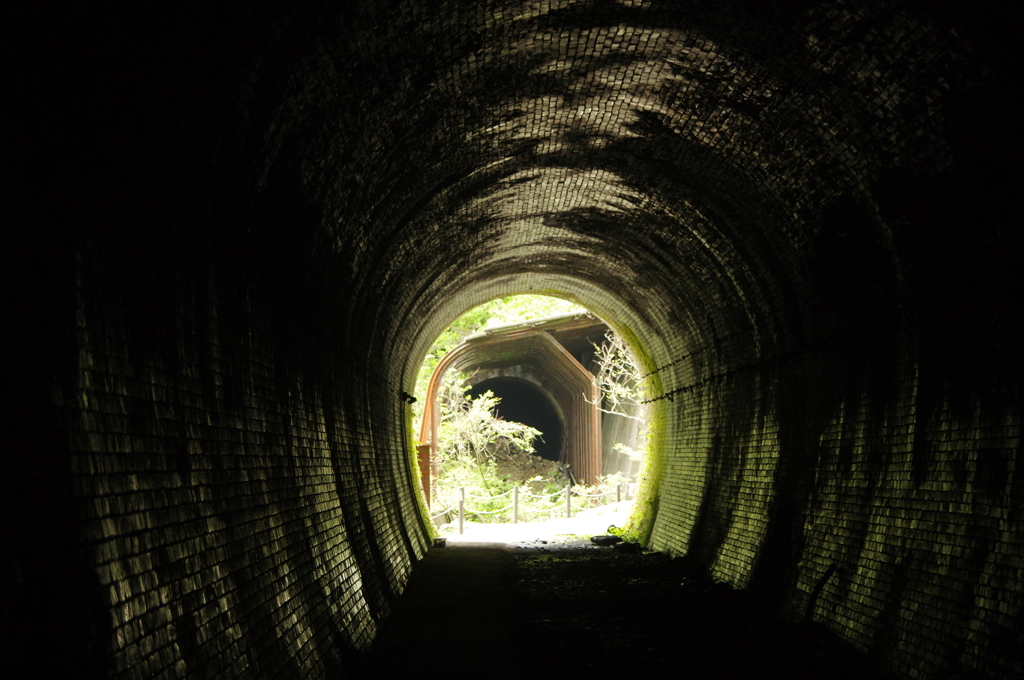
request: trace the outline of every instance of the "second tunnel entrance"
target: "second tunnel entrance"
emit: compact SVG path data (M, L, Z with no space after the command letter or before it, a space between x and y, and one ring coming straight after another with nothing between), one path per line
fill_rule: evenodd
M499 377L484 380L473 385L470 392L471 396L475 398L488 391L501 400L495 410L496 415L504 420L523 423L539 430L543 434L534 443L536 454L548 460L559 462L563 447L564 431L562 419L550 397L536 386L523 379L504 377Z

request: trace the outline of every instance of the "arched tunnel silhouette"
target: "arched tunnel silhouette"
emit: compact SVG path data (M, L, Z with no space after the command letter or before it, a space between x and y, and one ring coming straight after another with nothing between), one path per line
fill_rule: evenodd
M569 298L598 313L636 349L652 386L654 449L643 534L650 548L689 558L717 579L760 594L785 617L815 621L901 677L1010 677L1019 671L1022 580L1020 229L1015 207L1021 116L1010 100L1020 44L1000 10L898 0L697 0L363 1L220 7L151 17L149 9L60 8L21 21L12 77L21 139L11 191L17 247L6 254L12 290L8 429L5 658L37 669L70 660L93 676L337 677L383 625L428 542L411 467L407 394L430 343L461 313L494 297L533 292Z
M536 455L552 461L559 461L562 448L563 430L562 420L552 400L538 387L525 380L514 378L498 377L484 380L473 385L469 393L475 398L489 391L500 400L494 411L496 416L508 421L523 423L540 431L541 435L534 443Z

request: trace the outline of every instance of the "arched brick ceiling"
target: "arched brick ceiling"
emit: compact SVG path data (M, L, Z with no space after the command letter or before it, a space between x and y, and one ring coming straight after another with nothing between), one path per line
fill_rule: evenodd
M150 4L37 4L33 23L15 21L11 99L29 114L10 129L29 152L15 158L11 195L27 210L12 223L34 250L12 250L15 402L7 481L20 534L6 551L20 566L15 652L36 663L52 659L54 621L67 628L67 656L109 666L119 678L175 673L312 677L338 676L340 640L356 650L368 645L427 543L409 472L406 393L430 343L458 314L494 296L541 291L578 300L635 342L652 377L662 444L645 515L650 547L687 556L718 579L760 592L792 618L822 623L899 674L1013 677L1020 545L1021 249L1015 166L1023 127L1013 94L1020 43L1002 5L892 0L608 0L556 1L296 0L286 3L215 3L196 12Z
M678 349L743 332L751 352L800 340L818 272L806 256L816 240L822 210L840 197L870 206L873 185L892 167L939 169L950 163L940 102L955 86L947 75L966 56L956 37L896 3L829 2L803 6L710 2L590 2L362 3L337 21L324 21L292 66L283 103L269 115L262 157L272 176L284 164L293 164L311 201L322 208L316 251L338 255L362 298L381 300L379 326L418 330L413 357L458 313L495 295L539 289L572 295L656 344L670 326L677 337L660 339ZM884 223L870 236L885 267L896 264ZM898 276L888 272L882 285L899 286Z

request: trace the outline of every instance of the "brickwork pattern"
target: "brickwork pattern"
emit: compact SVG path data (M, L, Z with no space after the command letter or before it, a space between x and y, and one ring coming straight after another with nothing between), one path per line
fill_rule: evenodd
M636 344L649 371L660 436L652 545L695 561L720 579L757 592L790 616L825 627L905 678L1003 678L1021 674L1022 551L1021 428L1022 339L1018 297L1024 249L1010 199L1017 189L1003 169L1019 147L1019 121L998 83L1012 82L1017 42L998 14L981 5L970 13L904 0L711 1L619 0L363 1L209 12L200 17L93 16L71 9L43 26L67 64L46 92L34 92L41 175L59 174L68 200L52 200L49 187L32 209L68 239L41 229L37 261L47 263L45 343L30 343L26 395L47 375L46 407L24 406L30 423L52 426L41 456L17 458L12 511L24 529L10 543L13 612L46 625L68 596L77 603L64 628L78 655L113 677L346 677L348 659L371 640L426 542L416 509L404 400L429 343L460 313L495 296L544 291L579 301ZM35 643L12 627L4 654L27 656ZM37 607L53 573L66 580ZM53 488L52 507L31 490Z
M268 339L267 319L233 295L220 296L216 283L198 291L192 282L179 282L174 319L160 319L176 327L172 338L149 337L149 344L129 341L130 335L155 331L132 316L115 280L87 255L82 259L77 315L78 374L56 394L70 443L74 493L85 500L85 538L109 612L111 677L335 677L349 665L352 652L367 648L426 544L405 470L367 454L379 449L403 450L400 400L342 390L321 376L307 377ZM354 422L340 405L361 398L392 417L392 441L379 441L368 426L372 418Z

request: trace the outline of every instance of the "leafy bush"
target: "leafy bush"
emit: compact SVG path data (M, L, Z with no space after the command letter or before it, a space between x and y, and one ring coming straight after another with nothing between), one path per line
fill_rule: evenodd
M466 376L451 371L443 376L440 394L440 411L437 454L440 471L438 483L438 500L448 511L458 508L459 488L465 488L472 507L481 512L493 512L510 503L512 499L505 497L494 499L490 497L508 493L521 479L510 473L509 468L542 467L529 464L534 450L532 441L540 435L540 431L521 423L506 421L495 416L494 409L500 400L489 391L475 398L469 397Z
M436 501L450 520L457 512L461 487L466 491L468 516L485 521L511 521L511 489L520 487L519 517L521 521L544 519L552 514L561 515L565 507L564 488L570 482L567 469L534 454L533 441L542 433L524 424L502 420L493 414L499 400L490 391L476 398L467 396L466 377L450 370L442 379L438 397L440 411L436 457L438 472ZM515 296L493 300L462 315L438 338L422 365L416 391L419 401L412 406L417 429L425 401L423 397L431 374L444 355L469 335L489 327L560 313L586 311L564 300L539 296ZM646 409L642 405L640 368L620 338L610 331L601 346L595 345L596 380L603 394L598 409L646 423ZM594 487L572 486L573 512L616 501L616 486L626 481L622 475L611 475ZM631 459L642 459L646 453L616 443L615 450Z
M418 431L421 420L425 394L430 377L441 359L468 336L489 328L560 314L586 312L584 308L566 300L542 295L516 295L492 300L468 311L457 319L438 337L425 357L418 375L415 393L417 400L412 406L414 429Z

